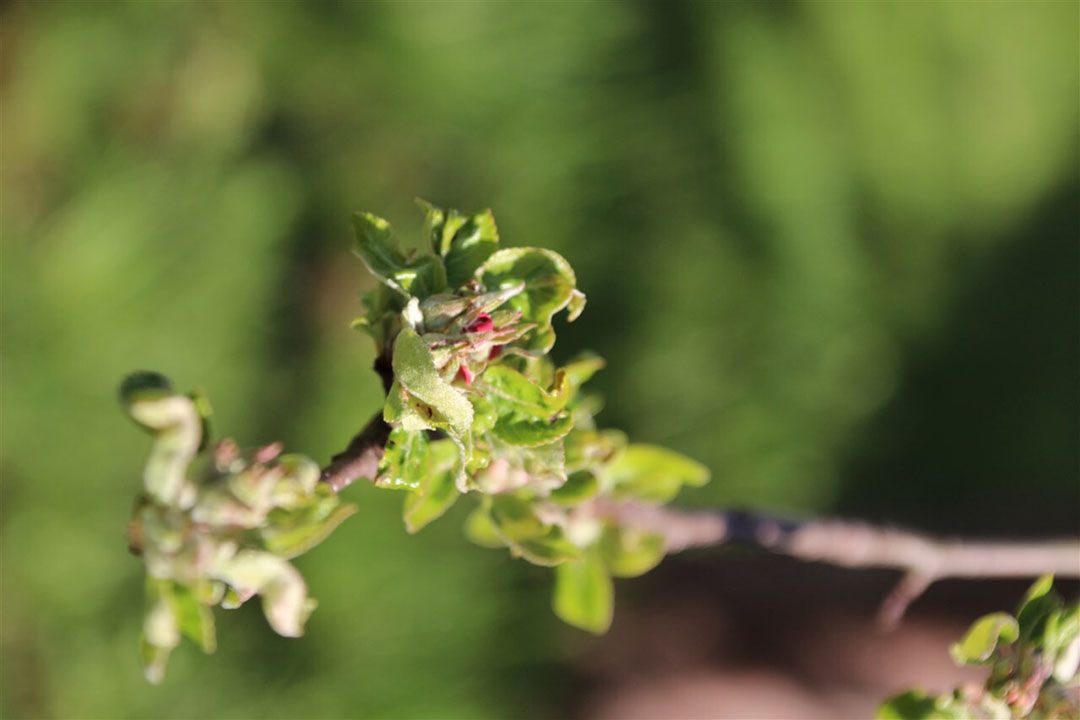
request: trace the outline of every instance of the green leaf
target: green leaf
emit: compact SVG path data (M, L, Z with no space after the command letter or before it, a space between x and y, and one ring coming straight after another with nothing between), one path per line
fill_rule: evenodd
M565 408L570 389L564 372L560 371L555 374L552 390L546 391L521 373L503 364L490 365L482 376L482 387L485 393L500 409L502 415L512 411L538 418L546 418Z
M572 389L576 390L586 383L597 372L606 366L606 361L599 356L591 353L583 353L562 368Z
M667 502L674 498L683 485L702 486L709 480L709 471L705 466L682 455L662 447L644 444L631 444L602 472L602 479L612 491L615 497L633 497L659 502Z
M444 292L447 287L446 271L441 261L433 256L421 256L410 261L407 266L393 273L392 278L403 291L414 298L423 299Z
M486 503L491 525L503 545L508 546L514 556L521 557L534 564L552 566L580 556L580 548L569 541L559 527L546 524L537 517L532 502L511 494L489 496ZM482 520L474 519L478 526L473 528L473 532L483 532ZM487 539L481 534L476 540Z
M168 580L147 576L146 581L146 604L140 646L140 653L143 663L145 677L150 683L158 684L163 680L169 656L173 648L179 644L181 634L172 597L173 583Z
M381 353L400 328L400 314L404 307L404 296L399 291L393 290L383 283L373 290L362 295L362 303L365 309L364 315L353 321L352 328L364 330L376 342L377 352Z
M1024 642L1041 642L1045 628L1046 622L1051 613L1063 606L1063 600L1052 590L1053 576L1048 574L1041 577L1030 587L1020 604L1017 614L1017 619L1019 624L1020 636Z
M284 521L279 526L272 521L270 527L262 532L267 550L286 559L292 559L307 552L322 542L343 522L357 511L356 505L334 502L329 509L320 509L315 512L295 513L301 517L291 522ZM327 492L333 492L327 488Z
M380 488L414 490L418 489L428 474L428 441L424 431L412 431L398 427L390 432L383 455L379 463L379 474L375 484Z
M356 236L354 251L363 261L370 273L390 287L404 293L404 289L394 277L396 273L406 268L406 260L397 243L393 238L393 234L390 224L385 220L367 212L356 212L353 216L353 224Z
M583 554L579 547L567 539L561 528L551 527L547 533L541 537L529 538L514 542L508 543L512 555L522 558L533 564L544 566L557 566L565 562L577 559Z
M663 536L631 528L622 528L608 525L605 529L598 544L598 548L610 573L615 577L630 578L642 575L656 567L665 556L666 546Z
M1006 613L999 612L987 615L976 621L961 640L950 647L950 653L956 663L963 665L984 663L989 660L1000 643L1011 644L1019 638L1019 626L1016 619Z
M521 312L523 321L536 323L542 329L550 325L552 314L566 308L571 301L576 283L576 278L570 265L561 255L549 250L537 248L510 248L497 251L489 257L477 271L476 275L489 291L521 282L525 282L525 290L508 301L511 307Z
M466 537L472 542L482 547L495 549L505 547L506 543L492 520L487 507L479 506L471 513L466 520L464 528Z
M614 592L613 584L598 553L588 552L578 559L566 562L555 568L555 585L553 599L553 608L557 616L569 624L595 634L604 634L612 623Z
M451 287L459 287L475 275L477 269L498 249L499 237L494 218L490 209L472 217L455 232L449 244L449 248L444 253L448 282Z
M1054 678L1060 682L1066 683L1076 676L1080 663L1080 603L1075 603L1051 614L1047 620L1043 641L1043 653L1053 665L1052 673Z
M396 379L404 389L440 414L450 429L460 437L469 433L473 419L473 406L465 396L442 379L436 369L430 349L420 336L413 329L403 328L395 341L392 362L392 366Z
M433 252L443 256L448 252L454 235L460 227L467 222L468 217L453 209L444 209L418 197L416 201L421 209L425 211L425 233L431 240Z
M566 464L568 471L577 471L583 469L598 471L623 451L628 443L624 433L613 430L596 431L576 429L567 435L564 441L566 456Z
M500 413L493 432L503 441L516 446L527 447L536 447L549 444L566 435L573 427L573 419L566 415L559 415L569 396L569 386L562 371L556 372L552 390L546 391L523 374L505 365L491 365L482 375L481 389Z
M446 290L446 274L442 261L430 255L423 255L411 259L404 254L394 239L390 223L370 213L358 212L353 214L353 223L356 236L354 251L372 274L388 287L403 295L423 298Z
M156 646L149 642L144 634L140 637L139 646L139 652L145 679L152 684L160 684L164 679L169 658L173 648L164 646Z
M914 690L896 696L890 699L878 709L876 716L877 720L949 720L957 715L939 708L935 697L927 696L923 691Z
M424 326L427 332L443 332L453 320L463 314L474 300L470 297L448 294L437 294L428 297L420 303L420 309L424 319Z
M520 415L500 416L493 430L496 436L503 441L514 446L532 448L551 444L568 434L573 428L573 419L567 415L560 415L551 420L526 417Z
M508 541L515 542L531 538L544 537L551 527L542 522L535 514L532 503L512 494L493 495L490 500L490 516L500 535Z
M567 318L568 322L573 322L579 317L584 310L586 305L586 298L585 294L575 288L572 292L570 300L567 306Z
M487 399L474 393L470 400L473 405L474 411L474 420L472 430L474 434L481 435L487 432L493 428L498 416L496 409L492 403Z
M572 506L577 505L595 496L599 490L599 482L593 473L586 471L578 471L568 476L567 481L560 487L553 490L549 497L553 501L562 505Z
M521 337L521 339L514 343L515 347L522 351L534 356L543 356L549 353L554 346L556 339L556 335L553 328L549 325L535 327Z
M211 608L201 602L190 589L177 583L173 583L169 599L181 633L190 639L206 653L213 653L216 649L216 638L214 618Z
M480 265L498 249L499 238L493 214L487 210L472 216L465 215L456 210L439 208L423 200L417 201L426 214L426 233L431 240L433 251L444 258L450 286L455 288L461 286L473 276Z
M420 483L418 488L406 496L403 513L406 528L409 533L415 533L445 513L456 501L461 494L455 484L459 471L460 455L457 447L451 440L437 440L429 444L430 456L430 470Z

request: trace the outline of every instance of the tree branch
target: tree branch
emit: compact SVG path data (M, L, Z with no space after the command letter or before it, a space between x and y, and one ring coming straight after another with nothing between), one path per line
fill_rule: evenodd
M361 431L354 436L345 449L331 458L331 462L323 469L321 480L329 484L335 492L339 492L356 480L362 477L374 480L378 473L378 465L383 455L390 429L384 421L380 410Z
M378 465L384 453L385 445L389 436L390 427L383 421L381 409L369 421L351 440L346 448L331 458L331 462L323 469L321 480L329 484L335 492L339 492L359 478L365 477L373 481L378 473ZM389 354L384 352L379 354L374 362L374 369L379 376L385 392L388 394L393 382L393 371Z
M859 521L820 519L799 521L737 510L687 511L640 502L599 500L592 505L595 513L618 523L663 535L668 552L730 544L747 546L806 561L851 568L885 568L903 571L904 575L882 605L878 619L884 627L894 627L909 606L934 582L946 578L988 578L1029 577L1050 573L1066 577L1080 577L1080 537L1038 541L994 541L939 538L886 526L875 526ZM391 429L377 412L342 452L334 456L321 477L337 493L361 477L374 480ZM388 393L394 378L389 354L381 353L373 365Z
M889 568L904 571L904 577L883 604L878 620L886 627L895 626L909 605L933 582L947 578L988 578L1027 577L1050 573L1066 577L1080 577L1080 537L1040 541L978 541L934 537L890 527L873 526L862 522L826 519L795 521L740 511L685 511L641 503L598 501L596 513L615 521L662 535L670 552L735 543L803 560L853 568Z

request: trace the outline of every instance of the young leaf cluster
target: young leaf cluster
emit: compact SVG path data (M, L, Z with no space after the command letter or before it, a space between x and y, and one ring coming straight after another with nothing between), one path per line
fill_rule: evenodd
M556 338L551 319L562 310L572 322L586 306L570 264L556 252L537 248L502 248L491 212L467 215L426 205L425 249L404 252L386 221L364 212L355 215L356 251L381 284L363 297L365 313L356 323L374 338L382 366L392 374L381 418L389 429L373 481L377 487L403 491L405 528L413 534L445 513L464 494L477 500L464 528L468 537L482 546L505 549L529 562L555 568L554 611L566 622L598 634L607 630L613 617L613 577L635 577L654 567L666 553L662 536L618 524L598 511L598 501L629 499L668 503L684 485L704 485L709 475L702 465L661 447L629 443L621 432L597 429L594 418L602 403L582 387L605 363L589 354L558 367L549 356ZM129 528L132 550L143 557L147 574L147 600L142 646L147 678L160 683L170 653L184 634L209 653L216 648L212 607L234 608L259 594L268 623L281 635L298 636L315 605L300 574L289 560L318 544L356 508L341 502L312 459L282 454L277 444L243 453L230 439L209 446L206 398L176 393L162 375L144 372L131 375L121 387L121 402L131 417L155 436L144 474L144 489Z
M991 673L983 686L961 688L953 693L935 696L912 690L891 699L879 710L878 717L884 720L966 720L970 718L1056 720L1080 717L1080 603L1065 604L1052 589L1052 576L1043 576L1030 588L1015 615L1002 612L989 614L977 620L960 641L951 645L950 652L957 664L987 666Z
M362 299L366 312L356 323L371 335L381 356L388 358L394 375L383 412L392 432L375 481L378 487L405 490L404 519L407 530L416 532L448 510L464 494L478 501L465 526L468 537L482 546L508 549L514 556L555 569L554 611L566 622L593 632L604 633L612 620L613 577L636 577L654 567L665 554L664 540L658 535L618 525L597 512L597 500L635 499L664 504L685 485L702 485L709 477L705 467L659 446L630 444L621 432L597 429L594 418L602 403L582 387L604 362L587 354L560 366L549 355L557 338L551 320L562 310L572 322L586 305L570 264L560 254L536 247L502 248L491 212L470 215L421 203L426 215L423 250L403 252L386 221L365 212L355 215L356 252L381 284Z
M277 633L294 638L302 634L305 622L315 606L303 578L289 561L317 544L355 510L319 481L320 469L314 461L301 455L282 455L278 444L243 453L230 439L208 448L207 421L210 407L203 397L175 393L165 378L152 372L131 375L121 387L121 401L131 417L155 436L144 474L144 492L138 499L129 528L130 547L145 561L147 599L141 646L146 678L155 684L163 679L169 655L185 635L209 654L216 646L213 606L233 609L259 594L267 620Z

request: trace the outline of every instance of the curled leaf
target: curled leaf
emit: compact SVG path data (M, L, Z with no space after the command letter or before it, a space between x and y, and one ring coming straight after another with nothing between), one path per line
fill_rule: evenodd
M950 647L950 654L958 664L979 664L989 660L1000 643L1010 644L1018 639L1020 630L1016 619L1006 613L994 613L982 617L973 624L962 639Z

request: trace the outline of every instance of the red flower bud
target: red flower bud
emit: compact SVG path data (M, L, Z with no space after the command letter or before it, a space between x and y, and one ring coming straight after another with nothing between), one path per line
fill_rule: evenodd
M489 352L489 360L493 360L497 358L502 355L503 349L503 345L493 345Z
M481 313L472 323L465 328L465 331L470 333L489 332L494 328L493 322L490 315L486 313Z

